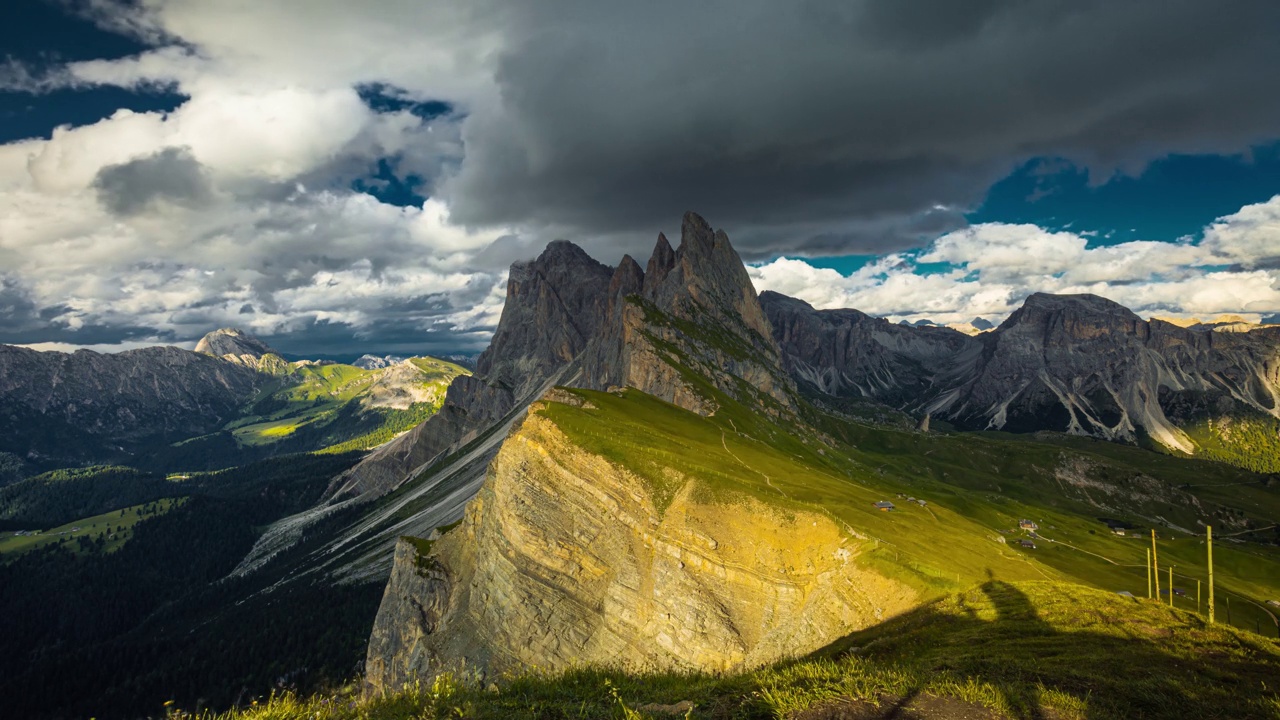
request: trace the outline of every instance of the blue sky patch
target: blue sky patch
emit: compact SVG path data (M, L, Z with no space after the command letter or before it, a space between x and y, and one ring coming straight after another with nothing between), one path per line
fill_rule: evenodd
M1185 236L1198 237L1202 229L1216 218L1236 212L1244 205L1266 201L1280 191L1280 143L1255 148L1251 157L1211 155L1172 155L1154 162L1138 177L1118 176L1091 188L1086 170L1053 158L1034 159L991 187L982 206L965 217L971 222L1031 223L1051 230L1067 230L1090 237L1090 246L1107 245L1136 240L1174 241Z
M402 177L397 174L397 164L395 159L383 158L377 161L376 170L370 177L356 179L351 186L352 190L369 194L383 203L406 207L420 207L428 199L416 191L424 185L424 179L414 174L408 174Z
M359 85L356 89L363 102L376 112L393 112L406 110L425 121L448 114L454 109L451 104L437 100L419 101L407 97L404 91L393 86L381 83Z

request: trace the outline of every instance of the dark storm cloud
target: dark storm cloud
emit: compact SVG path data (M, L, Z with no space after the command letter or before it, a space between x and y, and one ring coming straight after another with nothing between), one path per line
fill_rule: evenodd
M155 154L120 164L106 166L99 171L93 182L100 202L115 215L131 215L140 212L159 199L186 206L197 206L207 202L211 194L210 182L204 169L187 148L165 148Z
M0 276L0 337L6 338L12 335L40 327L42 322L36 305L25 290L15 281Z
M447 316L457 311L457 299L441 294L414 297L390 302L380 306L377 317L358 327L346 323L312 320L281 333L263 338L281 352L295 357L353 359L365 353L380 355L392 354L403 355L477 353L487 346L493 328L489 326L460 328L447 320Z
M373 328L356 328L346 324L318 322L288 333L263 337L264 341L291 359L328 359L349 362L364 354L409 356L426 355L476 354L483 350L489 342L491 331L474 329L460 330L445 326L426 332L411 323L382 323Z
M968 207L979 203L990 184L1030 157L1055 155L1088 167L1098 177L1139 170L1151 159L1173 152L1233 152L1280 135L1280 93L1274 92L1274 74L1280 66L1280 4L1270 0L1104 2L1096 0L891 0L876 1L587 3L567 1L482 8L504 28L496 75L501 107L476 109L464 126L467 154L460 173L446 189L457 219L472 223L526 223L557 228L572 236L665 228L693 207L730 232L750 256L810 247L813 252L880 251L915 243L912 227L936 205Z
M14 280L0 277L0 343L13 344L48 342L62 342L81 345L100 344L113 344L137 339L158 337L162 340L172 340L172 334L132 324L99 325L93 324L73 328L65 322L59 320L70 308L60 305L41 307L33 301L29 293Z

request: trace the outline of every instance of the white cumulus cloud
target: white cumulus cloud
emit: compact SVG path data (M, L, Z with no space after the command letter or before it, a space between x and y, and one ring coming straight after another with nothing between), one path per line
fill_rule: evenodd
M1066 231L1049 231L1031 224L984 223L943 235L922 251L889 255L846 275L786 257L748 268L756 288L796 296L819 308L855 308L874 315L911 320L928 319L941 323L965 322L977 317L1000 321L1033 292L1091 293L1110 298L1144 315L1209 318L1221 314L1241 314L1253 320L1280 312L1280 195L1268 201L1247 206L1210 224L1201 240L1175 243L1140 241L1090 247L1088 238ZM942 271L921 264L945 263Z

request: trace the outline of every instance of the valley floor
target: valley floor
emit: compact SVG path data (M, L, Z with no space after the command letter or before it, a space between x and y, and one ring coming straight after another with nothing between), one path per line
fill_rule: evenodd
M1280 642L1221 624L1209 626L1199 614L1069 583L989 581L849 636L809 656L742 673L724 675L650 674L595 668L485 680L448 677L382 699L358 699L354 690L302 699L286 695L225 714L193 716L209 720L405 720L421 718L791 718L809 720L888 718L959 720L966 718L1280 718ZM170 717L194 717L176 710Z

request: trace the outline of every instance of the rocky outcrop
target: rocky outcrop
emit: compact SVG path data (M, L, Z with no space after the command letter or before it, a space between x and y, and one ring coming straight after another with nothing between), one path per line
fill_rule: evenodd
M680 248L673 251L665 236L660 234L645 273L627 256L615 273L609 287L609 320L582 359L580 386L601 389L617 386L630 386L704 415L715 412L716 401L701 383L774 414L794 409L795 386L782 368L780 352L745 267L723 231L715 231L696 213L684 215Z
M424 403L433 405L442 403L447 386L443 382L447 375L438 382L423 382L430 376L409 360L403 361L381 368L360 399L360 405L364 408L387 408L405 410L416 404Z
M372 370L386 368L404 362L407 358L393 355L381 356L377 356L369 354L365 354L352 363L353 366L363 369Z
M255 364L258 359L267 354L275 352L267 344L255 337L235 328L224 328L207 333L196 345L195 352L231 360Z
M490 345L478 358L476 374L489 382L507 387L515 397L524 397L541 386L545 379L575 359L586 347L604 320L613 269L594 260L579 247L566 241L554 241L534 262L513 264L509 273L507 297L499 324Z
M143 443L175 441L213 431L235 417L241 405L253 398L267 378L253 369L174 347L153 347L112 354L81 350L74 353L42 352L0 344L0 449L49 465L121 459Z
M375 623L366 664L368 688L376 693L399 689L404 683L451 668L490 673L530 665L554 671L585 663L622 664L638 669L726 670L752 666L813 650L839 636L911 606L915 592L858 564L865 542L852 537L826 514L800 508L771 506L751 497L699 491L697 479L686 478L669 503L653 497L650 485L626 469L571 443L550 420L533 411L504 443L478 496L469 504L462 524L436 541L428 554L419 554L407 540L397 547L396 564Z
M426 470L435 461L457 451L536 399L585 349L604 321L613 271L594 260L572 243L558 241L550 243L535 261L515 263L510 269L506 302L491 344L477 359L475 375L456 378L448 388L441 410L421 425L379 449L332 484L326 496L330 501L357 496L372 501Z
M366 665L366 676L378 678L380 688L397 689L420 677L426 676L439 659L431 654L429 638L440 629L454 586L438 563L426 556L431 542L422 539L407 537L398 540L395 546L393 566L380 606L378 618L370 636Z

